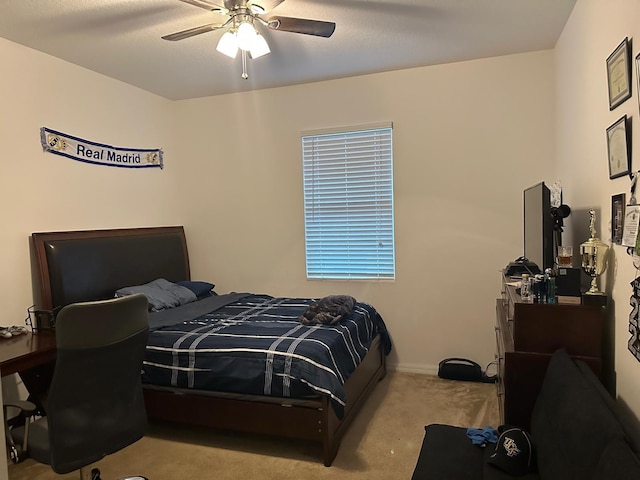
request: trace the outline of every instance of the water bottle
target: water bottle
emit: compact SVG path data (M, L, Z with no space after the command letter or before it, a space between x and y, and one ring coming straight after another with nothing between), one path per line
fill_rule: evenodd
M521 299L523 303L533 303L533 295L532 288L531 279L529 274L523 273L521 281Z
M545 275L541 274L536 274L533 281L535 285L532 287L534 294L534 303L545 304L547 303L547 284L546 280Z
M547 303L551 304L555 304L557 302L556 297L556 288L555 277L554 273L552 269L545 269L545 278L547 291L546 294L547 299Z

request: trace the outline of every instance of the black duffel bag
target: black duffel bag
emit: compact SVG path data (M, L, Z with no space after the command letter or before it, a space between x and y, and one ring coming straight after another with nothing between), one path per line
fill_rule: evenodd
M468 381L473 381L478 382L483 381L483 373L479 364L471 360L462 358L448 358L441 361L438 368L438 377L445 379Z

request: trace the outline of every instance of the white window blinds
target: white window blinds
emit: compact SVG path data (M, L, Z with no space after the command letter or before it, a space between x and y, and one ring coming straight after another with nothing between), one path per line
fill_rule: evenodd
M306 257L307 278L352 279L395 279L393 204L392 125L387 124L382 126L356 127L347 131L304 132L302 136Z

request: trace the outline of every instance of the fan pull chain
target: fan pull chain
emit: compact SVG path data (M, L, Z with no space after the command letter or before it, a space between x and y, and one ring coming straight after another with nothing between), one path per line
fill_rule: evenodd
M247 79L248 79L246 54L247 55L246 51L243 49L241 49L242 67L242 78L246 80Z

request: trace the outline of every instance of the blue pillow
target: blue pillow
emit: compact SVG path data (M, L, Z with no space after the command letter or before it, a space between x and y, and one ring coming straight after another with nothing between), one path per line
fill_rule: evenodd
M132 286L119 289L115 292L115 297L120 297L137 293L143 293L147 297L151 311L158 311L175 307L189 303L196 300L196 295L189 289L178 285L161 278L143 285Z
M212 291L215 285L207 282L201 281L190 281L186 280L177 282L178 285L185 287L192 291L196 296L197 298L201 298L207 296L212 293Z

